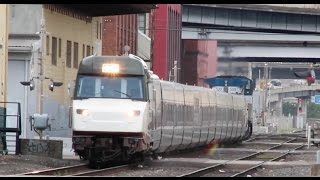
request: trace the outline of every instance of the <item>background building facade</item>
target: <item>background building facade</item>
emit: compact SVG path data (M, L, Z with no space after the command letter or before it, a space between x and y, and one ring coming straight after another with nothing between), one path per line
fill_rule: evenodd
M1 70L0 77L0 101L5 101L6 87L7 60L8 58L7 46L8 36L8 22L7 18L8 10L8 5L2 4L0 6L0 50L0 72Z
M157 9L154 10L154 17L150 18L151 24L150 30L154 32L153 37L152 59L152 69L161 79L168 80L174 80L173 73L174 61L177 61L178 68L180 68L181 58L181 28L182 24L181 9L181 4L159 4ZM180 72L179 69L176 77L177 81L180 81Z
M69 118L69 112L71 101L68 92L68 85L74 82L79 63L82 59L95 53L101 54L102 24L101 17L92 17L84 15L63 7L54 5L31 5L15 4L10 6L9 56L8 73L8 86L7 101L20 102L22 113L22 137L32 138L37 135L34 131L30 131L29 117L36 113L44 113L50 116L51 131L46 131L45 135L60 137L71 137L71 132ZM29 81L34 78L35 88L31 92L29 86L24 86L19 83L22 81ZM48 89L51 80L64 83L61 87L54 87L53 92ZM6 127L15 126L8 121ZM16 110L8 108L8 112ZM42 81L38 78L43 77Z
M0 102L2 102L6 101L7 83L7 71L8 55L8 51L7 47L8 43L7 44L8 38L8 5L4 4L0 4ZM5 105L2 103L0 103L0 114L3 114L5 110ZM4 117L0 117L0 127L4 127L5 123Z
M137 14L129 14L129 15L107 16L103 17L103 22L102 20L103 25L102 32L102 54L105 55L123 55L124 53L124 46L129 45L130 49L129 53L133 54L137 54Z
M202 86L208 86L203 80L207 78L211 78L216 76L217 68L217 41L211 40L183 40L182 63L182 83L185 83L193 85Z

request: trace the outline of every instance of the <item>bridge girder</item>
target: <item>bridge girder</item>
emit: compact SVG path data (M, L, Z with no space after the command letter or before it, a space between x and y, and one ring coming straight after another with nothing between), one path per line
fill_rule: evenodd
M151 9L155 9L156 8L156 4L56 4L56 5L73 11L93 17L100 16L101 16L122 15L127 14L150 13Z

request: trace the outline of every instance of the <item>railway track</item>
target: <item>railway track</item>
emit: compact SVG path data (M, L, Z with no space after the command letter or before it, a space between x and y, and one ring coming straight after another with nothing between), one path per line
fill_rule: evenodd
M87 164L81 164L79 165L69 166L57 168L43 170L39 171L35 171L21 174L17 174L13 176L102 176L100 175L106 176L110 175L110 174L125 170L129 168L128 164L111 167L96 170L92 169L89 168Z
M217 162L202 165L195 163L192 166L190 163L190 170L185 164L177 167L185 167L185 170L181 171L179 170L175 171L171 171L170 162L162 162L156 166L157 162L152 162L151 165L138 169L132 169L128 164L101 169L92 169L86 164L77 165L31 172L15 175L16 176L91 176L125 176L129 173L141 176L150 176L152 174L158 176L157 173L153 173L153 171L159 170L163 173L168 173L173 172L174 176L180 177L221 176L236 177L241 176L245 176L261 167L265 165L271 165L267 162L277 161L280 159L284 159L287 155L296 153L304 147L306 146L305 143L297 143L300 137L284 137L280 136L276 137L270 136L266 136L262 137L256 137L243 143L245 148L240 147L239 152L247 152L244 154L239 153L231 154L231 158L226 152L226 158L230 160L223 159L219 162L219 154L218 159L214 158ZM232 153L236 152L236 149L231 147L231 149L227 148L223 148L227 152ZM156 170L158 166L161 169ZM249 151L242 151L246 149ZM182 174L183 171L186 174ZM163 166L163 169L160 167Z
M239 172L232 173L226 174L230 177L234 177L243 176L254 170L261 167L263 165L268 162L275 161L286 156L290 154L291 151L297 150L305 146L305 144L300 145L296 145L296 147L292 148L284 153L280 153L280 155L274 155L277 153L271 153L267 151L279 148L287 143L293 142L294 141L298 139L296 138L291 138L291 139L273 146L271 147L242 157L231 160L229 160L223 163L217 164L199 169L179 176L177 177L198 177L213 173L217 171L218 170L221 172L226 172L230 170L230 167L227 166L228 163L243 160L257 160L262 161L262 162L256 165L251 166Z

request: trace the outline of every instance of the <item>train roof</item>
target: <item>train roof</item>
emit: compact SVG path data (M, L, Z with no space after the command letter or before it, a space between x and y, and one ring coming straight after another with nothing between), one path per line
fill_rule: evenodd
M79 66L78 74L105 74L102 72L102 68L104 64L118 64L119 66L119 74L141 75L145 75L144 64L139 59L132 56L98 56L94 55L85 58L82 60Z

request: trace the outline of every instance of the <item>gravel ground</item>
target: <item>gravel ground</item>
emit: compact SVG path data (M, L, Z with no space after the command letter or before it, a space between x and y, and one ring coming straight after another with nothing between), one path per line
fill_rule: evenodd
M199 168L185 167L170 166L165 167L155 166L140 166L136 168L133 168L130 170L109 175L109 176L118 177L173 177L181 175L198 169Z
M251 176L256 177L295 177L303 177L310 176L311 174L311 167L307 166L294 166L290 167L279 168L269 169L265 169L267 168L260 169L255 173L251 174Z
M50 158L46 157L27 155L16 156L14 155L3 155L1 156L0 157L0 175L10 175L24 173L33 171L59 167L71 165L75 165L81 163L80 160L66 160Z
M24 173L33 171L59 167L84 163L77 159L64 159L64 160L38 156L24 155L19 156L11 155L0 156L0 175L10 175ZM160 166L152 165L152 161L151 164L144 164L144 166L133 169L126 172L114 174L114 176L134 176L138 177L145 176L168 176L172 177L197 169L192 167L180 166L172 164L167 166ZM204 158L208 158L216 160L229 160L244 156L252 153L244 152L236 152L224 151L218 148L223 148L223 145L213 150L209 155L208 149L204 147L191 150L187 151L182 151L175 153L161 155L163 161L168 157L181 157L186 158L191 157ZM251 176L256 176L260 177L265 176L310 176L310 171L311 167L307 166L293 166L291 167L279 167L272 169L268 168L260 169L256 172L251 174ZM285 161L305 161L311 164L316 163L316 153L309 154L293 154L286 157ZM320 148L311 145L309 149L305 148L303 150L320 150ZM249 149L255 149L253 146ZM215 175L219 177L219 174Z

